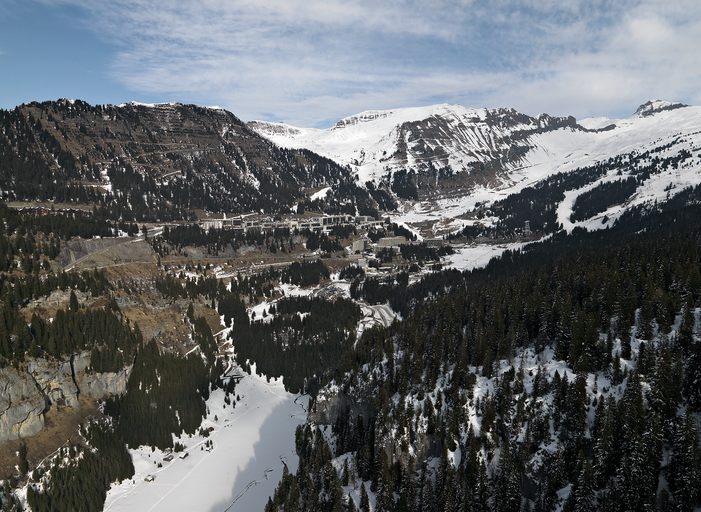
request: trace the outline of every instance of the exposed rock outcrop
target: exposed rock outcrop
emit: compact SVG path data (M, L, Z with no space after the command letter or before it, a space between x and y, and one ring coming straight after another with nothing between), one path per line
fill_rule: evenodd
M10 366L0 369L0 442L35 435L44 428L44 414L51 407L61 408L65 407L80 408L80 395L93 399L100 399L124 393L131 370L131 365L117 372L98 373L90 371L90 353L86 351L62 360L32 359L19 369Z
M42 392L48 399L51 405L61 407L65 406L74 407L78 406L78 400L79 390L73 378L70 360L62 361L56 361L44 359L33 359L28 362L26 366L27 371L34 379Z
M35 435L44 428L44 413L47 407L46 398L29 373L20 371L12 367L0 368L0 442Z
M123 394L126 390L127 383L132 367L130 366L124 368L118 372L112 372L96 373L88 371L90 364L90 356L88 352L84 352L75 356L73 362L73 366L78 387L81 393L88 397L95 399L100 399L110 396Z

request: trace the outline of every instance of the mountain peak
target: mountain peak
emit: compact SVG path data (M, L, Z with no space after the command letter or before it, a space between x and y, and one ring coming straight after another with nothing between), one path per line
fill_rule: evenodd
M640 105L634 114L640 117L647 117L659 112L681 108L689 106L680 102L675 103L663 100L656 99L654 100L650 100Z

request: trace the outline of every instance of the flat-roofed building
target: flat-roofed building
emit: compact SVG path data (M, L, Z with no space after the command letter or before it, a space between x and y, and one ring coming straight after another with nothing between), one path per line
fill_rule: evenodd
M407 244L407 239L403 236L395 236L393 237L388 237L380 238L377 243L377 247L385 248L392 247L396 247Z
M352 242L351 250L353 253L362 252L368 247L368 240L366 239L359 239L361 240L356 240Z

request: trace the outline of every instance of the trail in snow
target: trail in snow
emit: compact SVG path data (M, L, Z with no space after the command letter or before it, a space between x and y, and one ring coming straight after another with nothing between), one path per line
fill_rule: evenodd
M362 302L360 305L363 316L358 324L356 338L359 340L363 332L375 326L390 326L394 320L399 318L398 314L392 310L389 304L369 305Z

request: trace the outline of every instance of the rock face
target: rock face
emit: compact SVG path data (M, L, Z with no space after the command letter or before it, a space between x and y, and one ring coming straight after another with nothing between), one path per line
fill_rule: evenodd
M70 407L78 407L78 400L79 390L73 378L70 360L66 361L54 361L43 359L36 359L28 362L26 368L28 373L32 376L40 390L47 398L50 404L59 407L69 406Z
M400 198L413 199L435 196L454 196L467 194L475 185L492 186L509 181L511 171L524 165L527 154L536 148L533 136L563 130L585 132L584 128L578 125L574 117L555 117L545 114L533 117L508 108L490 109L476 109L455 105L441 104L432 106L378 111L368 111L343 119L327 130L318 130L258 121L248 123L249 127L275 143L290 148L306 148L353 168L362 183L368 180L389 183Z
M77 385L81 393L90 398L99 399L109 396L123 394L126 390L127 383L132 367L130 366L124 368L118 372L112 372L96 373L88 371L90 363L90 356L88 352L84 352L75 356L73 362L73 366L76 377Z
M12 439L31 436L41 431L44 426L44 413L48 405L45 397L29 373L19 371L12 367L0 368L0 442Z
M125 368L118 372L99 373L89 372L90 352L82 352L63 360L32 359L22 368L7 367L0 369L0 442L32 436L41 431L44 426L44 413L51 407L67 407L76 408L80 406L79 398L81 394L92 399L100 399L125 392L131 366Z

